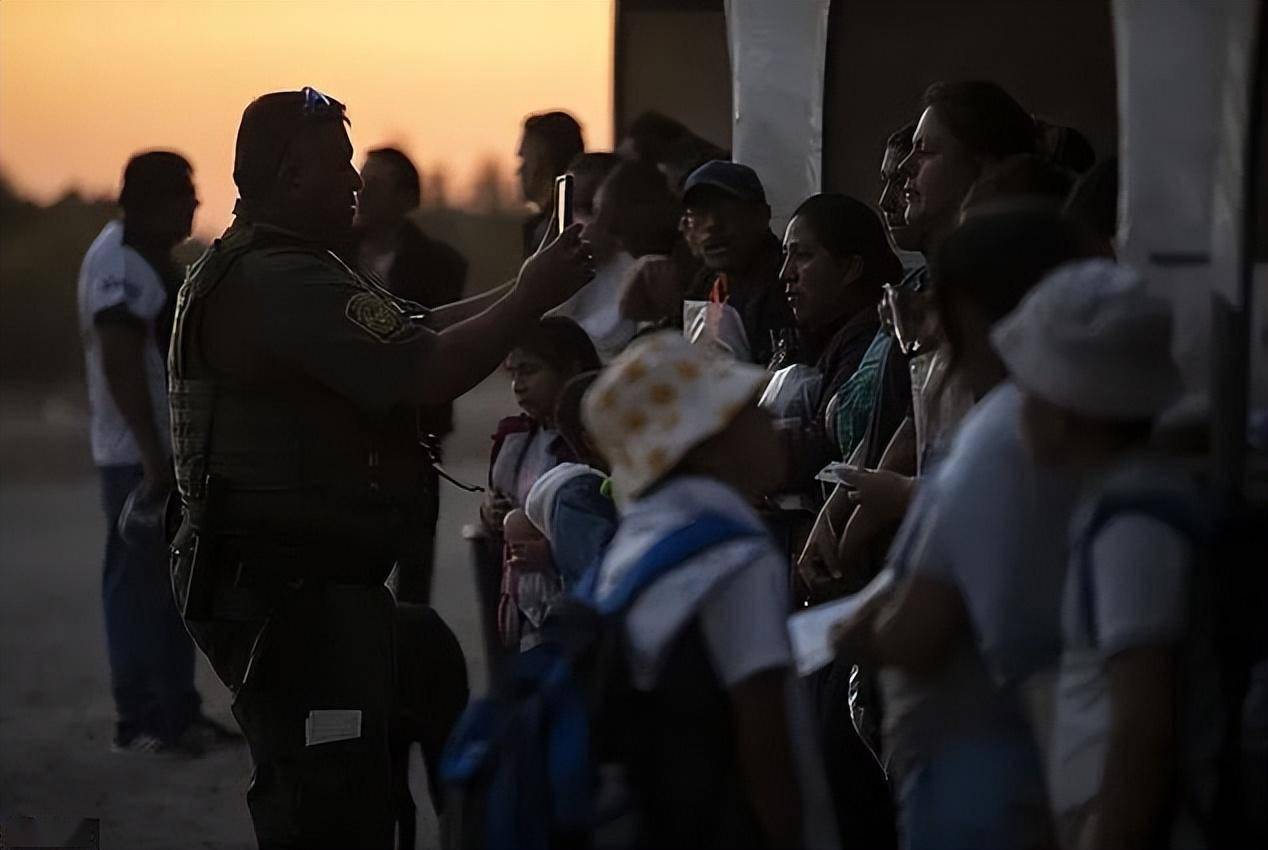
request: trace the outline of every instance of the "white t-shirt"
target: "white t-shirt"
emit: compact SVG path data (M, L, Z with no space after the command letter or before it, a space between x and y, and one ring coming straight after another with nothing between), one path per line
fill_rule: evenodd
M1214 764L1219 740L1218 680L1204 681L1213 675L1215 661L1191 626L1193 548L1190 541L1162 521L1142 514L1126 514L1108 521L1093 540L1085 569L1081 569L1077 548L1067 577L1062 614L1065 647L1058 677L1052 750L1048 765L1050 794L1064 848L1082 847L1089 837L1096 799L1102 786L1111 722L1108 661L1118 652L1143 647L1180 647L1175 675L1182 684L1176 739L1182 805L1176 806L1171 847L1196 848L1206 846L1193 817L1195 809L1207 815L1215 786ZM1087 511L1073 526L1076 540L1083 536ZM1089 612L1096 622L1095 640L1088 621Z
M727 689L768 668L793 666L792 651L785 624L790 607L784 559L767 536L759 536L721 544L683 562L643 592L626 616L633 679L639 688L653 687L668 648L693 618L698 616L704 641L721 684ZM627 506L600 570L597 595L600 600L613 591L631 566L663 537L705 511L721 513L764 534L764 529L754 510L736 492L713 479L682 476Z
M620 251L596 269L595 277L566 301L548 314L569 317L583 328L590 337L603 362L607 363L623 350L638 330L637 323L622 316L620 312L620 299L623 287L636 262L630 254Z
M1061 649L1060 600L1065 577L1067 532L1077 492L1077 479L1036 465L1020 436L1021 395L1015 386L1005 383L986 395L966 417L943 459L931 467L888 555L899 581L914 573L955 586L967 607L975 642L958 645L937 672L914 674L898 668L884 668L878 676L886 704L884 741L890 774L901 783L921 760L955 737L988 733L1017 736L1031 734L1014 685L1056 662Z
M98 331L93 318L106 309L122 308L144 326L147 343L143 351L145 375L160 438L170 455L170 420L164 363L166 352L159 349L156 325L169 297L158 273L137 251L123 244L123 223L112 220L98 235L85 255L78 278L78 302L79 324L85 357L91 420L91 443L94 462L99 466L141 463L139 447L109 391L104 372Z

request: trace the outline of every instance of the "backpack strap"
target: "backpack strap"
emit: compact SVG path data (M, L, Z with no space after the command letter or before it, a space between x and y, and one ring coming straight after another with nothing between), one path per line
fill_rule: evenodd
M628 571L610 595L596 606L602 616L619 615L628 609L640 595L666 573L691 558L718 545L740 539L761 537L766 533L721 514L709 512L699 515L689 523L671 532L648 549ZM592 600L598 571L594 570L587 577L589 596Z
M1092 548L1099 533L1113 520L1126 515L1144 516L1166 525L1197 546L1205 545L1212 537L1211 521L1193 500L1178 493L1159 490L1146 492L1127 492L1108 495L1099 502L1083 532L1078 544L1078 568L1080 572L1080 605L1084 621L1093 646L1099 646L1099 631L1096 618L1096 599L1092 571Z
M547 706L546 716L551 718L548 731L547 770L551 789L552 813L555 824L566 829L580 829L589 824L593 813L587 803L593 779L588 758L590 727L586 698L569 673L569 667L557 659L543 678L542 697ZM590 600L601 617L615 618L621 615L659 578L691 558L713 547L736 540L760 537L764 531L717 513L705 513L673 531L648 549L629 570L613 592L601 603L593 602L598 567L592 568L583 579L585 598Z

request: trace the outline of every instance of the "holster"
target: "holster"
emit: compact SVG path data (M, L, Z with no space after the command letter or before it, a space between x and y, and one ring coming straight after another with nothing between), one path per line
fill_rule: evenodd
M187 499L183 506L183 520L171 544L171 563L173 588L178 606L186 623L206 623L214 619L215 588L217 583L218 555L217 537L213 531L218 491L215 479L208 475L204 485L203 499L196 501Z

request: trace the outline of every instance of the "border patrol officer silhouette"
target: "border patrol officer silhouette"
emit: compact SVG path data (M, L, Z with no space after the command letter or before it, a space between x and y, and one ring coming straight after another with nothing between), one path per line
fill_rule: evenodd
M452 401L492 372L515 343L519 330L573 293L593 275L591 252L574 225L524 264L516 281L487 295L429 312L396 297L346 266L337 252L348 243L359 183L343 104L312 89L265 94L247 106L238 131L234 176L240 194L233 223L192 268L180 292L169 359L174 451L183 522L173 544L173 587L191 633L235 698L233 709L250 745L254 767L248 802L260 847L391 848L393 822L387 733L395 696L393 602L383 580L413 538L409 524L418 515L427 458L416 437L415 407Z

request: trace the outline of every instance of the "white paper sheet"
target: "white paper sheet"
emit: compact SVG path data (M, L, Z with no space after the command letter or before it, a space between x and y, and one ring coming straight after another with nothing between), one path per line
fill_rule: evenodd
M806 676L829 664L835 656L835 646L830 638L833 627L849 619L866 603L889 588L894 580L892 570L885 569L864 588L857 593L832 602L806 609L789 617L787 625L799 675Z
M310 710L305 723L305 746L312 746L339 741L355 739L361 737L362 710Z

